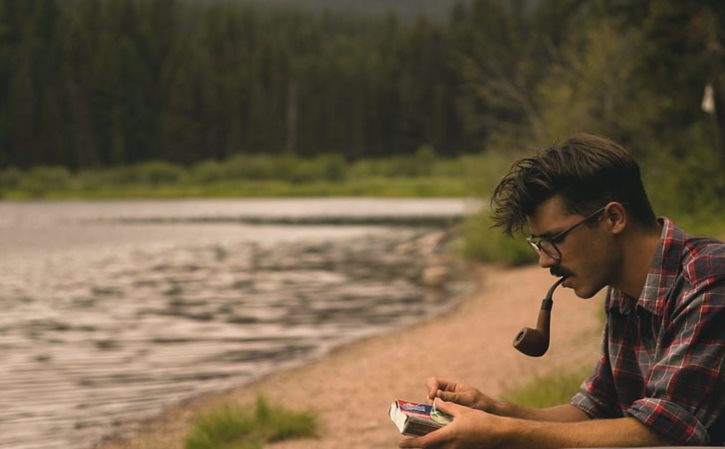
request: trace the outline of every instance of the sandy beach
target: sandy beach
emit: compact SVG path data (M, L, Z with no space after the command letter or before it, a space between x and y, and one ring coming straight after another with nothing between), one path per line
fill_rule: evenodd
M319 438L276 443L267 447L278 449L373 449L397 447L400 436L387 417L388 405L395 399L423 400L425 395L424 382L431 375L454 378L476 386L494 397L523 384L535 377L558 370L569 371L593 364L597 357L601 324L598 318L602 299L580 300L570 290L559 288L554 296L551 347L543 358L528 358L512 348L512 339L523 326L534 326L541 300L554 280L546 270L532 266L514 269L483 267L476 269L475 276L478 282L474 292L446 314L384 335L370 338L341 347L319 360L275 374L250 385L221 394L199 398L173 408L144 424L144 430L131 438L110 440L97 447L101 449L181 449L190 421L197 413L222 402L233 400L243 404L252 403L258 394L294 410L311 410L320 417Z

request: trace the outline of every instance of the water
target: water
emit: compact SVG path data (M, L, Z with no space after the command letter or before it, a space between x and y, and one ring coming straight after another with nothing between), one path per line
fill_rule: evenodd
M133 430L134 422L191 396L241 385L269 372L324 354L333 346L439 312L457 297L453 290L443 294L422 287L421 272L431 260L413 251L400 251L401 245L434 230L428 227L413 227L400 224L445 222L466 213L470 206L459 200L304 199L300 200L244 200L0 203L0 308L0 449L89 447L111 432ZM380 226L384 219L399 225Z

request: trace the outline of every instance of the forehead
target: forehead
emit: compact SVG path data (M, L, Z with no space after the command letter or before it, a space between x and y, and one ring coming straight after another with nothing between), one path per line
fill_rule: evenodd
M573 215L567 212L563 196L557 195L539 204L529 218L529 225L532 234L537 235L558 231L569 224Z

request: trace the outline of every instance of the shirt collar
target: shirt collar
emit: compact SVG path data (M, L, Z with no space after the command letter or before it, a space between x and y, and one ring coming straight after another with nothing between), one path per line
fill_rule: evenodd
M657 219L661 225L661 232L660 237L653 260L647 275L644 287L638 299L633 298L618 290L610 289L608 309L617 308L623 313L628 314L637 305L657 315L661 315L665 305L669 290L673 287L680 269L681 255L687 235L683 231L676 227L672 221L665 217Z

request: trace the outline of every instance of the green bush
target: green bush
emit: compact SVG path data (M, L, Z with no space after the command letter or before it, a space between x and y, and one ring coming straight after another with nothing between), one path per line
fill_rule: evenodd
M64 167L56 166L39 166L30 170L30 178L51 190L56 190L64 188L69 184L71 177L69 170Z
M185 175L185 169L175 164L161 161L154 161L136 165L131 169L138 182L155 186L167 184L172 184L181 181Z
M689 134L693 137L686 153L673 157L674 151L670 149L651 154L642 165L644 183L656 214L668 216L679 226L691 234L722 238L725 234L725 210L722 199L725 195L725 178L722 174L722 165L718 148L703 142L702 138L698 139L696 129Z
M414 157L415 176L428 176L433 174L436 158L434 147L427 145L419 147Z
M433 173L436 161L431 147L423 147L414 155L404 155L382 158L359 160L352 165L350 170L352 175L356 177L408 178L429 175Z
M347 176L347 168L344 158L338 155L321 155L310 158L303 158L292 155L269 156L263 155L237 155L222 163L221 167L227 180L277 180L298 183L326 180L336 182L345 180Z
M22 171L14 167L10 167L0 171L0 189L17 189L21 185L24 175Z
M467 169L466 165L473 156L464 155L453 158L436 158L433 165L432 175L436 176L460 178L467 173Z
M323 171L321 166L313 159L305 159L292 156L283 156L275 158L273 179L289 181L295 183L300 183L313 181L323 179Z
M227 174L222 163L215 160L206 160L194 165L190 170L192 179L203 184L221 181L226 179Z
M66 168L55 166L38 166L30 170L27 176L23 177L19 188L34 197L40 197L49 192L53 192L62 190L68 187L71 181L71 174Z
M541 377L536 377L526 385L521 388L506 394L503 398L505 401L530 407L541 408L550 407L563 404L568 404L570 400L579 390L580 385L590 372L590 368L584 368L577 371L565 373L559 373Z
M171 163L159 161L150 162L129 166L116 167L104 170L100 170L106 180L106 184L118 186L124 186L138 184L143 184L151 186L158 186L176 183L184 179L186 175L186 170L182 167ZM93 177L89 175L85 178L92 182Z
M348 173L347 172L348 168L345 160L342 156L333 154L318 156L317 161L321 167L322 177L328 181L335 182L344 181L347 177Z
M511 238L500 231L491 227L491 223L486 212L465 219L463 237L460 243L460 252L467 259L500 264L507 266L517 266L536 262L536 256L527 243L523 238Z
M655 211L664 215L701 216L705 217L723 213L722 199L725 194L725 178L718 164L703 163L701 158L693 156L681 159L663 158L651 164L648 170L646 182Z
M109 177L110 170L91 169L93 170L84 170L75 174L75 182L78 187L83 190L90 191L100 189L109 185L110 175Z
M293 412L286 410L279 406L269 404L264 397L260 395L257 399L256 406L252 409L244 408L236 404L227 404L200 416L194 422L191 430L185 440L185 449L261 449L265 443L297 438L314 437L317 431L317 418L309 413Z
M264 180L275 179L276 169L275 158L263 155L244 155L240 154L229 159L222 163L226 178L234 180Z
M483 153L464 156L461 160L461 173L469 182L471 191L483 198L489 198L495 187L507 172L512 163L515 158L514 155L497 151L490 151Z
M138 172L132 166L123 166L119 167L116 167L104 170L101 170L107 180L107 183L111 185L116 186L135 184L141 182Z

